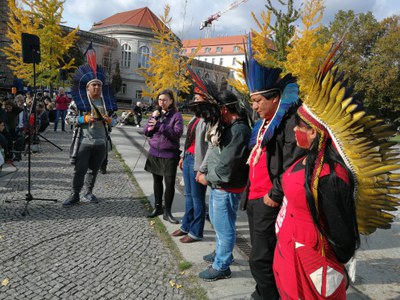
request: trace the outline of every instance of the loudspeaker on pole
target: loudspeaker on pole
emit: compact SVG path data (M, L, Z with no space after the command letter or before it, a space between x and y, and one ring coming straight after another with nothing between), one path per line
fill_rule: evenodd
M21 33L22 54L22 58L24 63L36 63L34 64L40 63L41 59L40 54L40 40L38 36L26 33Z

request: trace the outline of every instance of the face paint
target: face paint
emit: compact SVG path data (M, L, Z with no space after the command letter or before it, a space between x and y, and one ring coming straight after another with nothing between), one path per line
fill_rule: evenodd
M303 131L298 129L296 130L295 131L295 135L298 146L302 148L307 149L309 148L310 144L307 137L307 131Z

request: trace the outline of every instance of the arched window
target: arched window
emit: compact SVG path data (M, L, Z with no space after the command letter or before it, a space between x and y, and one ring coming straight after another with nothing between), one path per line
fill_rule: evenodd
M138 67L140 68L145 67L143 68L148 68L149 64L148 62L149 58L149 54L150 52L148 47L147 46L143 46L139 48L139 54Z
M122 47L122 58L121 67L124 68L129 68L131 63L131 54L132 56L131 50L132 50L130 45L126 44L125 43Z

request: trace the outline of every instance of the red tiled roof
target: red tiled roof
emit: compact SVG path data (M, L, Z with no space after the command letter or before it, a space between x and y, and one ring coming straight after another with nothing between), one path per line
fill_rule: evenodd
M163 25L162 21L147 7L142 8L115 14L99 22L97 22L91 27L94 29L103 27L107 26L118 25L127 25L139 27L152 29L154 27L161 29Z
M237 55L244 54L243 48L243 44L247 42L247 35L239 35L237 36L233 36L219 37L199 39L187 40L182 41L184 50L186 48L186 54L190 54L192 48L197 48L200 43L201 48L197 54L202 56L231 55ZM272 42L273 41L269 41L270 48L274 49ZM217 47L221 47L222 51L217 53ZM239 47L238 51L234 52L235 45ZM209 52L206 53L206 48L209 48Z

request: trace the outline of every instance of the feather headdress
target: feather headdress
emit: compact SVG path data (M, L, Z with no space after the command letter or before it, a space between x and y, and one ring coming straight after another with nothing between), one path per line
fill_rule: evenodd
M89 64L81 65L75 72L73 76L73 80L72 95L74 101L80 111L88 112L91 111L91 106L89 101L89 97L87 91L87 87L89 83L95 80L102 82L102 97L104 101L105 107L108 111L113 111L118 110L116 100L113 94L112 88L108 85L106 83L107 76L105 70L102 66L96 64L96 55L91 42L88 48L85 53Z
M319 147L321 154L317 158L311 185L315 196L317 192L319 175L324 159L323 155L324 145L329 137L355 178L355 189L356 211L359 232L367 235L373 233L377 228L386 229L390 228L394 216L386 211L394 211L399 204L399 199L394 196L400 194L400 176L398 172L400 168L398 154L392 146L396 145L387 139L396 132L382 120L378 120L375 116L367 115L363 107L353 99L351 89L346 86L347 82L338 71L333 58L340 44L332 51L318 71L311 86L304 89L308 91L304 99L303 105L298 111L299 116L307 123L316 128L318 132L322 133L322 138Z
M271 68L262 66L254 59L251 41L251 36L249 33L247 48L245 46L245 60L243 66L243 73L251 95L262 94L273 91L279 91L281 96L278 107L274 115L269 122L264 134L262 143L265 144L272 138L276 130L280 125L282 120L290 109L299 104L299 88L295 78L290 73L281 78L280 76L283 71L279 68ZM252 147L256 144L258 130L252 130L252 136L250 140L249 146ZM260 127L263 122L259 122L254 125Z

